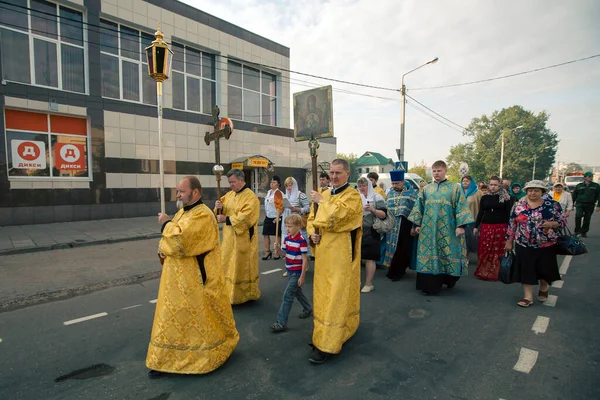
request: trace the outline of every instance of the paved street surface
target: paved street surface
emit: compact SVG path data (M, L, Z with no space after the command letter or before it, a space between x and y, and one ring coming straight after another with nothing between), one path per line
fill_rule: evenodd
M302 310L294 304L287 333L270 333L269 324L274 322L285 283L282 274L283 262L274 260L260 262L262 299L254 303L235 307L234 312L240 336L240 343L227 363L219 370L204 376L173 376L151 381L146 376L145 360L158 285L157 278L132 285L119 286L63 300L0 313L0 399L139 399L143 400L210 399L393 399L600 399L600 388L595 382L600 374L600 344L597 333L600 329L597 307L600 295L596 288L600 275L599 264L600 224L596 215L587 243L590 254L573 258L559 257L563 275L563 286L551 289L553 307L538 303L526 310L515 306L522 295L521 285L479 281L471 276L463 278L453 290L444 292L438 297L425 297L414 289L415 276L412 272L403 281L392 283L385 279L383 270L377 270L374 292L361 295L361 324L355 337L346 344L342 353L323 365L311 365L308 361L312 322L294 317ZM45 280L69 287L55 275L70 275L75 282L83 276L97 280L97 269L105 267L107 278L137 262L155 270L156 241L148 240L40 253L36 256L55 254L33 285L42 285ZM26 290L28 275L20 275L26 281L16 281L3 269L2 295L8 298ZM81 273L53 269L58 262L76 263L83 252L98 250L97 254L80 264ZM25 260L33 255L8 256L16 269L19 256ZM312 298L312 273L306 287ZM4 290L7 285L14 286L14 294ZM30 264L40 260L29 258Z

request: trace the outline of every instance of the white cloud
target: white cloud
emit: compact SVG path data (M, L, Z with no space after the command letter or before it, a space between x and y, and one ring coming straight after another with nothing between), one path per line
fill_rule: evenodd
M443 115L464 126L474 118L517 103L535 112L546 110L550 115L549 127L560 134L559 160L599 165L597 155L600 148L595 140L600 120L600 58L536 73L489 83L448 89L415 91L411 88L469 81L513 73L600 53L600 3L594 0L576 0L568 2L552 0L485 2L477 1L355 0L318 1L314 0L281 1L229 0L218 2L206 0L187 0L188 4L289 47L291 51L291 70L380 86L399 88L402 74L436 56L441 59L437 64L425 67L405 78L409 94ZM361 153L367 150L377 151L394 158L399 143L400 101L388 101L336 92L334 96L334 123L339 151ZM465 140L462 135L407 106L406 129L406 157L410 163L445 158L451 145ZM399 94L333 83L334 88L399 99ZM325 85L329 82L292 74L292 93L307 89L294 83L299 79Z

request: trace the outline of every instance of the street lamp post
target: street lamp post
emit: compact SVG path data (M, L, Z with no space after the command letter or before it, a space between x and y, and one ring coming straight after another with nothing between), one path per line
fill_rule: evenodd
M538 154L534 154L533 165L532 176L532 180L535 180L536 165L537 155ZM543 148L542 151L547 149L551 148L551 146L547 146Z
M505 137L504 135L506 130L504 129L502 130L501 139L501 154L500 167L500 171L499 175L501 180L503 177L503 163L504 155ZM524 128L522 127L524 126L520 125L515 128L508 130L509 132L513 132L518 130L519 129Z
M155 39L149 47L145 48L148 65L148 72L151 78L156 81L157 89L158 132L159 138L159 160L160 182L160 193L161 213L165 213L164 184L163 146L162 124L163 106L163 82L169 78L172 61L173 53L169 48L166 42L163 41L164 36L159 28L155 33Z
M404 82L405 76L427 65L436 63L440 59L437 57L428 62L417 67L402 75L401 84L401 122L400 143L400 147L397 151L399 161L404 161L404 153L405 131L405 117L406 95L406 88Z

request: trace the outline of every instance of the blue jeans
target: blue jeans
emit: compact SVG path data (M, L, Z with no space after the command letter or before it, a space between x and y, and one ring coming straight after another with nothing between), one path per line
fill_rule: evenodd
M293 273L288 274L288 283L284 292L282 303L277 316L277 320L281 325L286 326L288 321L289 314L295 298L297 298L302 306L304 311L312 312L312 306L304 294L301 287L298 287L298 281L301 274Z

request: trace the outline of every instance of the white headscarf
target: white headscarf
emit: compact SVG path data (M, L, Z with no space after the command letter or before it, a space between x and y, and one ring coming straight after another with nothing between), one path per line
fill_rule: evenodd
M290 193L287 188L286 186L285 196L289 201L289 202L293 204L298 204L299 200L299 189L298 184L295 178L291 178L293 183L293 185Z
M368 201L370 204L374 204L377 200L376 195L377 195L374 190L373 186L369 180L368 186L367 184L368 188L367 196L365 196L361 193L360 193L362 201L363 209L367 204Z

